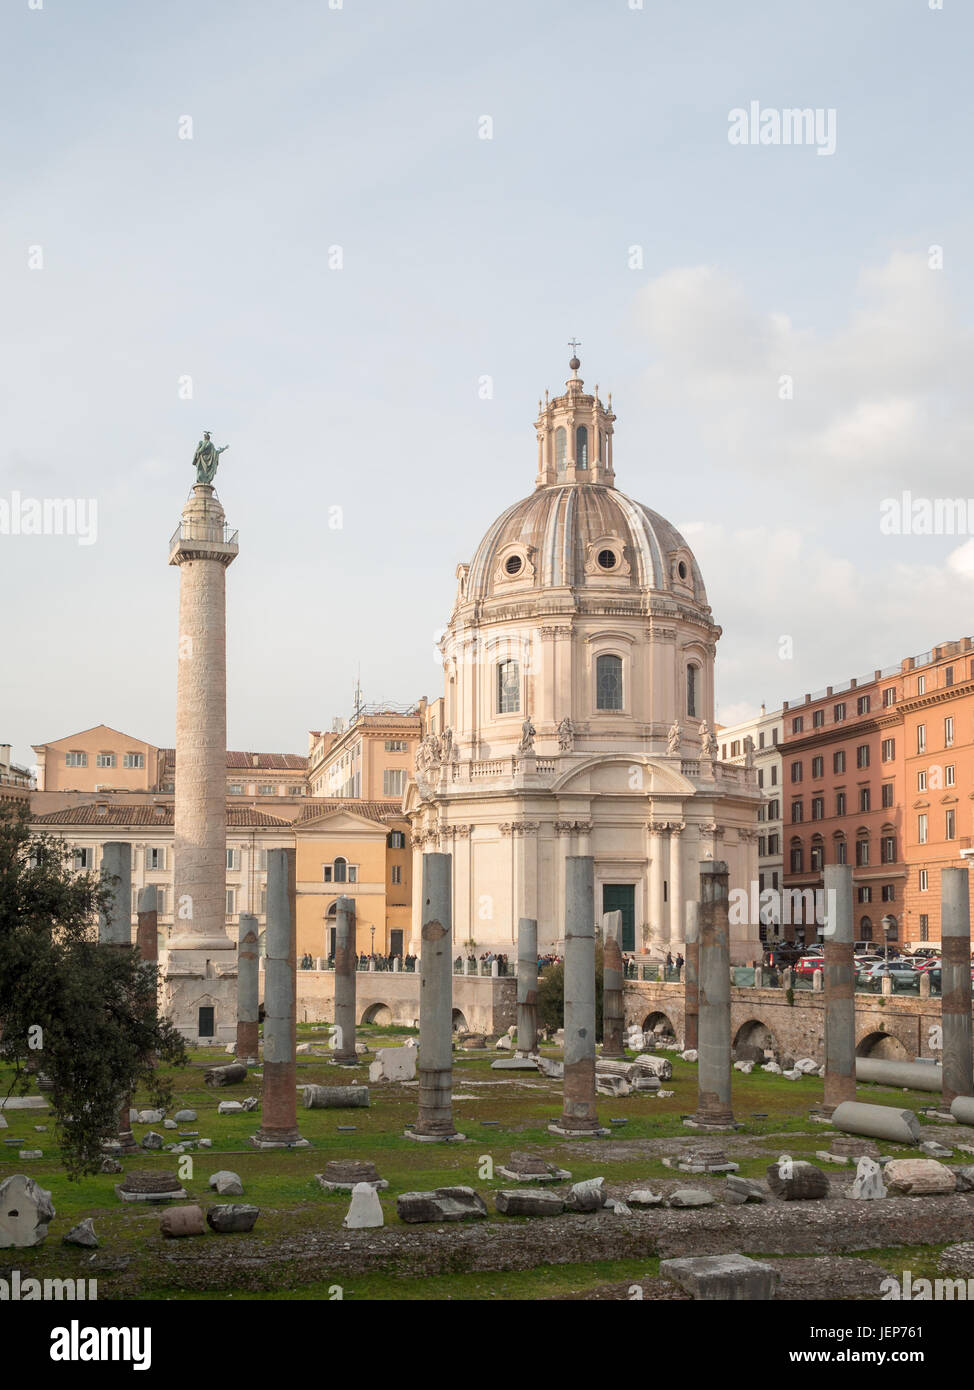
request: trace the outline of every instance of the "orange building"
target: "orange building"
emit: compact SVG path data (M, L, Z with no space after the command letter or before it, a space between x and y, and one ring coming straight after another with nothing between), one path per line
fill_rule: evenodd
M915 946L940 939L940 868L959 865L961 853L971 847L974 782L974 640L965 637L871 674L783 705L784 887L787 895L822 888L824 864L847 863L853 867L856 940L878 945ZM819 937L808 895L781 930L784 938L811 943Z

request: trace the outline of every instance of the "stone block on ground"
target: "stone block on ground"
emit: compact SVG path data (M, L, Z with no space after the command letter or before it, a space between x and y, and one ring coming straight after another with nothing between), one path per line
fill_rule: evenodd
M873 1200L883 1198L888 1194L883 1179L882 1170L878 1162L869 1156L863 1155L858 1159L856 1176L851 1191L851 1198L859 1200Z
M543 1185L549 1183L564 1181L571 1179L571 1173L546 1160L540 1155L524 1152L512 1151L505 1164L498 1166L496 1170L499 1176L518 1182L530 1182Z
M367 1085L324 1086L316 1085L303 1086L303 1104L306 1109L333 1108L367 1108L369 1104L369 1093Z
M178 1123L189 1123L197 1121L197 1112L191 1109L184 1109L177 1111L172 1118Z
M714 1204L715 1198L713 1193L706 1189L682 1188L670 1193L666 1204L672 1208L687 1208L707 1206Z
M160 1220L160 1229L163 1236L172 1238L205 1234L205 1222L203 1210L197 1205L169 1207Z
M566 1206L571 1210L579 1212L591 1212L601 1209L605 1204L604 1177L598 1177L575 1183L571 1188L566 1199Z
M494 1194L495 1205L498 1212L513 1216L540 1217L560 1215L565 1209L565 1200L558 1194L537 1188L497 1190Z
M138 1112L137 1122L143 1124L157 1124L162 1122L164 1118L164 1112L160 1109L146 1109Z
M15 1174L0 1183L0 1248L28 1248L42 1243L46 1237L49 1224L55 1215L50 1192L42 1188L30 1176Z
M236 1062L228 1065L208 1069L204 1074L204 1083L211 1086L220 1087L240 1083L247 1079L247 1066Z
M726 1179L726 1195L729 1200L741 1203L748 1202L765 1202L768 1198L768 1194L758 1181L729 1174Z
M626 1200L630 1207L643 1208L650 1208L662 1206L664 1201L663 1193L654 1193L650 1188L638 1188L629 1193Z
M952 1148L944 1146L936 1141L929 1140L921 1143L919 1146L921 1152L928 1157L939 1159L948 1159L952 1157L953 1153Z
M259 1207L248 1204L220 1204L209 1207L206 1214L206 1222L216 1233L244 1233L252 1230L259 1215Z
M93 1221L90 1217L84 1219L69 1230L62 1238L62 1243L80 1246L86 1248L97 1248L99 1244L93 1225Z
M352 1189L350 1206L342 1224L345 1229L380 1227L384 1225L384 1215L378 1194L374 1186L367 1182L361 1182L354 1185Z
M772 1267L739 1254L724 1254L662 1260L660 1264L660 1275L675 1282L697 1301L764 1301L773 1299L782 1276Z
M682 1052L681 1055L682 1060L692 1063L697 1062L699 1055L697 1049L687 1049Z
M218 1104L217 1111L218 1115L238 1114L244 1113L242 1104L238 1101L223 1101Z
M828 1197L830 1186L828 1177L825 1172L807 1161L794 1160L786 1156L767 1166L766 1174L768 1185L774 1194L784 1200L816 1200Z
M368 1184L377 1190L384 1190L388 1188L388 1182L380 1177L376 1165L371 1161L345 1159L347 1160L332 1160L327 1163L324 1172L315 1175L319 1184L325 1191L352 1191L356 1185Z
M397 1199L397 1213L402 1220L411 1223L481 1219L487 1217L487 1208L480 1196L471 1188L463 1186L438 1188L432 1191L402 1193Z
M671 1059L655 1056L644 1052L635 1058L633 1065L637 1070L655 1076L662 1081L671 1079L673 1075L673 1065Z
M621 1076L608 1075L596 1073L596 1090L598 1094L613 1098L621 1098L629 1095L631 1088L628 1082Z
M974 1166L963 1166L952 1170L955 1176L956 1188L957 1192L969 1192L974 1191Z
M415 1080L417 1072L417 1048L383 1048L376 1051L374 1060L369 1066L369 1082L391 1082Z
M538 1072L550 1079L561 1080L564 1078L564 1065L563 1061L553 1059L543 1056L539 1056L536 1063Z
M238 1196L243 1195L243 1186L242 1181L238 1174L230 1170L219 1170L210 1176L208 1183L209 1187L215 1189L219 1196Z
M892 1160L886 1164L883 1175L890 1196L911 1196L948 1194L956 1191L956 1180L952 1171L933 1158Z
M164 1140L162 1135L155 1131L149 1130L143 1137L141 1141L142 1148L146 1150L157 1150L163 1147Z

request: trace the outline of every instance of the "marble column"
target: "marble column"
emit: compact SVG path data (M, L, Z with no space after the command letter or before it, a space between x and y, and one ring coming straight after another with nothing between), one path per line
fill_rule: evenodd
M421 899L420 1026L418 1066L419 1094L418 1118L414 1129L405 1131L406 1137L423 1142L455 1142L465 1137L455 1130L452 1113L452 860L449 854L430 853L423 856L422 895Z
M337 898L336 909L335 965L334 976L334 1020L336 1032L333 1063L353 1066L357 1061L355 1041L356 1015L356 981L357 955L355 903L351 897L343 896Z
M956 1097L974 1095L974 1077L972 1073L972 1029L970 959L971 941L969 885L969 870L965 867L952 867L941 870L942 1015L942 1108L947 1111Z
M684 946L682 935L685 923L684 908L682 845L681 836L685 826L681 824L671 825L670 832L669 899L669 927L667 935L667 946L675 954Z
M623 960L621 948L622 912L617 910L603 914L603 1033L602 1054L603 1058L620 1059L625 1057L624 1035L623 976Z
M259 1061L259 936L257 915L242 912L239 916L238 939L237 984L237 1022L235 1056L237 1060L246 1063Z
M591 856L571 856L567 858L564 984L564 1074L563 1111L559 1120L548 1126L549 1132L564 1137L580 1138L606 1134L599 1124L596 1106L595 1066L595 1036L596 1028L595 983L594 861Z
M103 886L107 887L112 895L112 902L104 909L98 912L98 941L100 945L132 946L131 908L132 846L127 842L110 842L104 843L100 874Z
M731 1051L728 874L727 864L720 860L704 862L700 867L700 892L698 908L699 942L698 1109L690 1124L699 1129L732 1129L734 1122L731 1101Z
M838 1104L856 1100L854 961L854 924L852 867L839 865L825 865L824 884L826 907L826 926L824 935L825 1041L825 1068L823 1114L830 1116Z
M158 893L155 885L148 885L139 890L137 897L137 932L136 939L141 962L155 965L158 960Z
M521 917L518 924L517 1027L517 1046L515 1054L516 1058L527 1059L538 1051L537 1003L538 981L537 924L536 919Z
M648 914L649 920L649 954L656 960L665 959L666 949L664 930L664 915L663 885L665 874L663 857L665 844L663 827L650 824L647 828L648 848L650 857L649 872Z
M698 1023L699 997L699 941L698 902L691 900L685 903L685 953L684 984L685 1006L684 1043L685 1050L698 1049L699 1041Z
M307 1146L307 1141L301 1138L297 1123L296 1078L296 923L295 919L296 873L296 851L287 849L268 850L267 863L265 954L265 1001L262 1116L261 1127L251 1141L258 1148Z

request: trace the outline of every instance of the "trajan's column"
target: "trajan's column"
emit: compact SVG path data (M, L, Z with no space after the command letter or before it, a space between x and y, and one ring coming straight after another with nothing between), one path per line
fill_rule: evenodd
M220 452L206 432L194 455L197 479L170 544L169 563L180 568L174 842L174 923L163 970L165 1011L190 1041L208 1038L232 1043L236 1032L236 948L225 928L226 884L226 570L238 553L237 534L228 529L224 512L213 486Z

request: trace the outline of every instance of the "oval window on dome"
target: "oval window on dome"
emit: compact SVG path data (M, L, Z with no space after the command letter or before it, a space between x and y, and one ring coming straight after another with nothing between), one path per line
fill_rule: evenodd
M678 565L678 574L681 580L685 580L687 577L687 566L685 562L681 560Z
M615 552L609 549L602 549L597 556L597 562L600 567L605 570L613 570L617 565L618 561Z
M504 565L505 572L510 576L515 576L522 570L523 562L520 556L515 554L508 557Z

